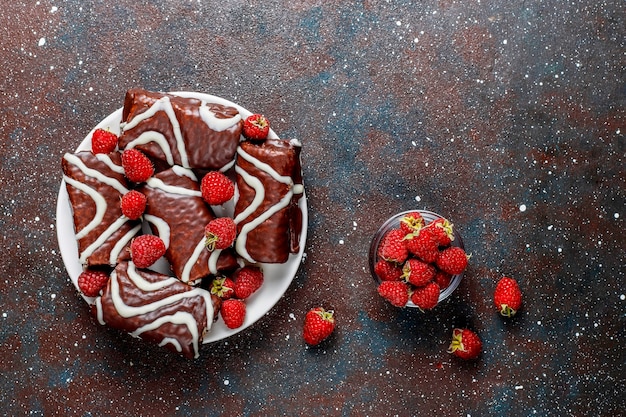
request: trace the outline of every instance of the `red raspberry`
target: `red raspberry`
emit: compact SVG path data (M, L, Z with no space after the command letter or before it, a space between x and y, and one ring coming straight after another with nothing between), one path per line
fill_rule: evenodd
M403 273L401 278L416 286L422 286L432 281L435 275L435 268L431 265L414 258L411 258L406 261L403 267Z
M123 151L122 156L122 166L124 169L126 177L131 181L138 183L144 182L154 174L154 167L152 163L146 155L137 149L132 148Z
M408 251L422 260L427 263L434 263L438 255L438 245L433 235L431 227L426 227L415 233L407 235L406 244Z
M234 183L225 175L218 171L211 171L202 178L201 185L201 192L204 199L209 205L220 205L230 200L234 194Z
M467 267L469 257L461 247L449 247L440 252L436 261L437 267L443 271L453 275L461 274Z
M401 281L384 281L379 285L377 290L380 296L381 296L388 301L393 305L397 307L403 307L407 304L409 297L409 287L405 282Z
M482 343L478 335L470 330L455 328L453 331L452 341L449 347L448 352L453 354L458 357L467 360L475 359L480 355L482 348Z
M268 137L270 128L269 120L262 115L258 114L253 114L247 118L244 122L243 129L243 133L246 138L253 140L264 140Z
M330 336L334 330L335 324L334 312L331 310L328 311L321 307L310 309L305 316L303 331L303 337L306 343L312 346L317 345Z
M454 239L453 226L449 221L443 218L439 218L430 223L429 228L432 229L432 234L434 238L437 242L439 246L449 246Z
M210 293L215 295L224 300L231 298L234 294L234 283L230 278L226 277L218 277L213 280L210 289Z
M91 139L92 147L92 153L97 154L107 154L113 152L116 148L118 144L118 136L110 131L102 129L96 129L93 134Z
M205 243L207 249L211 252L216 249L220 250L228 248L234 242L236 235L236 225L232 218L226 217L216 218L208 223L205 229L205 234L206 238Z
M103 271L97 270L88 270L82 271L78 278L78 284L79 288L84 295L90 297L94 297L98 296L100 292L107 284L110 276Z
M262 286L264 279L264 274L260 268L248 265L240 269L233 274L235 296L239 299L246 299L255 292Z
M405 214L400 220L400 227L406 234L418 232L424 225L424 220L421 214L417 212L413 212Z
M123 214L127 217L132 220L136 220L140 218L143 214L145 210L146 206L147 200L146 196L142 193L136 190L132 190L122 196L121 203L121 210Z
M402 264L408 258L408 250L406 245L405 234L401 229L391 229L381 241L380 256L387 261Z
M431 282L424 286L415 288L411 296L411 301L421 309L424 310L428 310L434 308L438 303L440 292L439 285L434 282Z
M443 290L449 286L452 278L452 275L448 273L444 272L440 270L436 270L435 277L434 275L433 281L437 283L442 290Z
M242 300L232 299L223 300L220 311L222 318L224 322L228 328L233 329L238 328L242 326L244 322L246 314L246 304Z
M516 280L508 277L503 277L497 284L494 293L494 304L502 316L509 317L513 317L522 305L522 295Z
M147 268L152 265L165 254L166 248L162 239L154 235L141 235L132 240L130 248L132 260L138 268Z
M376 274L381 280L386 281L397 281L401 279L402 271L402 267L394 263L388 262L381 258L374 266L374 270Z

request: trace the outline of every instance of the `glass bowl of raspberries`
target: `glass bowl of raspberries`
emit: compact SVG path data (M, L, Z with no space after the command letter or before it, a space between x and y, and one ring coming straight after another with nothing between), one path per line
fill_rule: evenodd
M433 309L441 302L450 296L460 283L470 257L466 254L461 236L450 221L436 213L423 210L411 210L396 214L385 222L374 235L369 252L369 264L372 275L376 283L379 295L396 307L415 307L424 311Z

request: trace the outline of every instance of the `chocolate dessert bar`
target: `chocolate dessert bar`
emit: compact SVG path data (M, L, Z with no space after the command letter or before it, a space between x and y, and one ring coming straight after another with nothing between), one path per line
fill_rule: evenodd
M203 289L192 287L179 281L177 278L151 271L137 269L132 262L121 262L113 271L110 279L101 296L96 299L92 309L100 324L130 333L133 336L155 343L172 351L178 352L188 358L197 358L204 335L210 329L218 311L219 299Z
M94 154L88 150L74 154L66 153L62 159L62 167L73 217L75 234L78 245L78 255L80 263L85 267L108 265L112 266L121 261L130 258L129 247L131 239L141 230L140 222L130 220L122 214L120 206L120 197L128 191L128 184L124 174L119 153L103 154Z
M171 266L173 272L183 282L193 284L210 275L214 275L221 271L234 270L237 266L237 261L231 249L208 251L205 247L205 226L216 217L210 207L204 202L197 179L192 171L178 166L158 173L138 189L147 197L147 205L144 218L149 224L153 233L163 239L167 249L165 255Z
M120 149L137 148L152 158L166 162L169 166L178 165L188 168L203 170L218 170L226 167L233 162L243 125L240 114L236 108L215 103L210 103L194 98L186 98L173 95L147 91L142 89L131 89L126 94L123 108L122 123L122 132L119 143Z
M238 233L236 248L237 253L250 262L283 263L287 261L290 253L298 253L302 222L302 214L297 202L303 194L300 160L300 143L294 140L290 141L271 139L260 143L250 142L242 142L239 147L235 169L238 194L234 215Z

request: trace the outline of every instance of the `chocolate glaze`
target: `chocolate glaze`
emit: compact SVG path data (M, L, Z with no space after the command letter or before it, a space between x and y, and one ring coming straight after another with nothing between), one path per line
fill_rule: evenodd
M260 143L250 142L244 142L240 144L241 150L263 163L267 164L281 176L291 177L293 184L288 184L278 181L255 165L239 155L236 164L236 170L242 170L259 180L265 189L265 196L260 206L249 216L239 221L237 225L240 234L245 225L253 221L279 202L292 189L294 184L302 184L300 160L300 146L285 140L267 140ZM253 229L247 234L245 248L254 262L275 263L283 263L287 261L290 253L297 253L299 249L299 243L302 226L302 214L297 202L303 193L299 191L293 195L289 204L272 215L266 220ZM238 171L237 176L237 184L239 195L234 214L235 218L249 207L252 203L256 194L255 189L248 184L243 176Z
M156 344L161 344L171 351L178 352L177 346L167 340L174 339L180 346L180 353L188 358L196 357L204 335L209 329L211 323L216 319L219 308L219 299L205 290L192 287L166 275L151 271L135 269L133 263L123 262L118 264L102 294L92 307L92 312L99 320L110 327L130 333L135 332L143 326L149 325L159 319L164 322L157 327L140 333L138 337ZM150 283L160 283L169 280L168 284L159 289L147 290L138 287L133 278L129 273L129 269L135 271L144 280ZM186 324L168 319L174 314L188 318L190 314L198 338L194 338L192 331ZM193 295L166 303L161 306L151 305L174 295L194 291ZM135 312L130 315L118 309L121 305L133 307L146 306L146 312ZM207 318L207 300L214 306L208 309L214 315Z
M194 283L212 274L209 268L209 260L211 253L204 248L190 270L188 280L183 275L185 267L200 242L204 240L205 226L216 217L211 209L205 202L201 196L195 196L172 193L162 189L153 187L149 180L148 183L141 186L138 190L146 195L147 199L146 213L162 219L170 226L170 241L165 256L171 266L173 273L185 282ZM171 168L155 175L157 179L168 185L179 187L199 193L200 189L198 182L184 175L179 175ZM228 249L221 252L217 261L217 271L227 271L234 270L237 266L237 261L232 250ZM158 228L150 222L151 229L155 235L159 235Z
M62 160L62 168L66 177L77 181L89 187L102 195L106 203L107 207L102 220L99 225L85 236L77 240L79 256L93 243L115 222L122 217L120 202L122 192L92 176L86 175L79 167L69 162L65 156ZM118 241L124 237L139 225L139 221L133 221L126 218L124 224L85 259L84 266L91 266L112 265L123 260L130 259L129 243L125 245L114 262L110 262L111 252ZM79 232L92 221L96 212L96 204L93 198L83 191L71 185L66 180L66 186L72 211L75 232ZM125 187L129 187L127 181L123 174L115 171L89 151L84 151L73 154L89 168L96 170L105 176L115 180ZM115 152L108 155L112 162L121 168L121 159L119 153Z
M243 124L241 120L229 128L223 131L216 131L210 128L202 119L199 112L199 108L202 103L199 99L178 97L173 95L147 91L142 89L131 89L126 92L123 110L122 123L130 122L134 117L146 111L157 101L165 96L169 98L180 127L188 158L188 168L204 170L216 170L223 167L234 159L237 146L239 142ZM175 165L183 165L180 154L178 150L173 128L170 120L164 111L158 111L155 115L142 121L136 126L122 133L119 143L120 149L124 149L130 142L145 132L152 131L163 134L170 146L173 159ZM220 119L231 118L239 114L236 108L213 103L206 103L210 110ZM166 157L160 146L154 142L134 146L154 159L165 161Z

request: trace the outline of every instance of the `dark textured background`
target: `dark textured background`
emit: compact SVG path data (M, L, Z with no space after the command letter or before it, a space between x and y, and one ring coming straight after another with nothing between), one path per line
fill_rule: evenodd
M624 415L626 293L625 184L625 9L622 0L592 1L375 1L224 2L188 1L40 1L2 1L0 60L1 111L0 224L3 233L0 272L0 408L5 415L340 416L428 415L463 416L605 416ZM77 146L93 126L121 105L126 88L136 86L157 90L195 90L218 95L269 116L278 135L301 139L310 223L305 260L288 292L268 315L252 327L227 340L206 346L199 360L187 361L97 325L67 277L56 240L55 205L61 178L60 157ZM396 211L425 208L448 216L458 227L472 256L466 277L451 299L431 313L394 309L377 296L367 268L367 246L379 224ZM338 327L332 338L317 348L307 348L300 337L305 310L319 304L335 309ZM514 320L501 320L491 305L493 286L502 274L516 277L525 293L525 307ZM461 364L445 352L454 326L471 326L485 341L481 360Z

